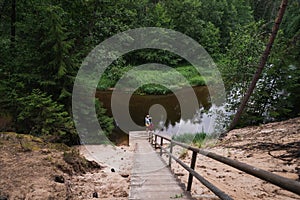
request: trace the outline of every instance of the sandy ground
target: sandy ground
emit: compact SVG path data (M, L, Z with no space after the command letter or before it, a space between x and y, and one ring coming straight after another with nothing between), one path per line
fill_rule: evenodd
M230 132L223 140L213 147L206 147L205 149L223 156L246 163L253 166L260 168L291 179L299 181L300 177L300 118L277 123L272 123L264 125L234 130ZM242 200L247 200L251 199L256 200L291 200L300 199L300 196L282 189L264 181L204 156L198 154L195 170L212 183L235 199ZM198 199L219 199L197 180L193 180L192 195ZM183 183L187 184L188 177L188 173L180 166L173 161L172 168L175 173ZM187 152L181 148L177 146L174 151L178 157L183 157L184 162L189 165L191 158L191 152Z
M130 174L132 166L132 161L133 151L130 147L126 146L97 145L87 145L83 146L79 146L80 153L89 160L95 161L105 168L98 173L88 174L84 176L77 178L83 181L88 182L92 181L94 186L94 191L97 191L99 199L114 199L119 200L128 199L130 179ZM74 180L75 184L78 181Z
M0 133L0 199L3 200L64 200L94 199L113 200L123 200L128 199L131 163L131 155L129 147L95 146L88 147L90 154L85 147L79 147L88 159L92 160L96 160L101 164L99 165L94 162L90 162L79 155L78 147L73 149L63 145L48 144L37 138L26 135L20 135L13 133ZM93 159L93 151L98 152L95 159Z
M117 147L106 145L88 145L78 147L82 155L86 157L89 160L93 160L97 162L105 168L95 173L88 173L81 176L75 176L72 181L74 185L73 190L74 190L73 194L79 199L87 199L82 192L90 194L97 193L98 199L111 199L122 200L128 199L129 187L130 180L131 160L131 155L129 147L125 146Z
M104 172L111 172L112 170L118 173L123 174L130 174L130 173L132 166L132 162L133 150L131 147L125 146L100 145L99 145L81 145L83 146L78 146L78 148L83 156L89 160L93 160L97 162L102 166L105 166Z

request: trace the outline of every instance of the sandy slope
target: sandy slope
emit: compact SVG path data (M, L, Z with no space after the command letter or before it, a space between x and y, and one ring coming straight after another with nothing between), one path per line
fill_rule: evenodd
M300 175L300 117L286 121L234 130L228 133L228 135L214 147L207 147L206 149L216 153L251 165L277 174L291 179L299 181ZM196 166L196 171L235 199L242 200L254 199L265 200L285 200L300 199L300 196L287 191L240 171L213 160L204 156L198 155ZM198 181L194 180L192 188L192 195L198 199L213 199L214 195ZM178 164L173 163L173 170L183 182L187 183L187 173ZM191 151L184 158L185 163L189 163L191 158ZM176 146L178 156L183 155L183 150Z
M28 135L20 135L13 133L0 133L0 199L21 200L59 200L72 199L76 200L81 199L100 199L123 200L128 199L129 179L128 167L130 168L128 161L131 154L125 152L128 147L117 147L113 149L117 156L111 157L107 160L100 161L100 166L93 162L89 162L80 156L78 150L62 145L57 145L46 143L39 139ZM114 165L115 171L111 170L112 166L105 164L105 162L115 164L118 159L121 163L125 162L122 168L118 168ZM106 151L109 147L101 147L102 151Z
M94 190L98 192L99 199L114 199L119 200L128 199L129 188L130 180L130 175L132 164L132 149L127 146L96 145L87 145L83 146L78 147L82 155L83 155L89 160L93 160L97 162L102 166L104 166L103 170L97 174L93 174L85 176L79 178L88 183L90 178L94 183Z

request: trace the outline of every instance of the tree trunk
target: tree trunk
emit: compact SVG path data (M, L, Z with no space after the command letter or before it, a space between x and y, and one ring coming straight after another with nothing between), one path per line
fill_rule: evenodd
M15 44L16 30L16 25L15 27L16 21L16 0L12 0L11 5L11 33L10 38L11 42L11 46L13 49Z
M273 44L275 39L285 12L288 2L288 0L282 0L280 8L272 30L272 32L270 36L269 41L260 59L260 62L256 72L253 77L252 81L238 109L236 114L235 114L234 118L229 127L229 130L232 130L237 124L249 99L252 94L258 80L265 66Z

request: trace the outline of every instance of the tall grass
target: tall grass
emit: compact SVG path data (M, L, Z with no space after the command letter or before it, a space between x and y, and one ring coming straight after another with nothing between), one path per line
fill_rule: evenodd
M179 142L187 144L191 144L192 145L200 148L204 143L207 137L207 134L203 132L194 134L189 133L185 133L180 135L173 136L172 139Z
M125 69L121 72L125 74L125 81L123 83L122 87L127 88L131 88L137 86L142 86L135 92L141 94L166 94L171 93L172 90L177 90L183 88L187 86L202 86L206 84L204 77L200 75L196 68L190 65L180 66L173 68L176 70L159 70L155 69L151 70L147 69L134 71L130 74L126 74ZM105 74L100 80L98 85L98 89L103 90L108 89L106 88L112 87L116 84L117 80L111 78L109 75ZM152 84L145 84L150 83Z

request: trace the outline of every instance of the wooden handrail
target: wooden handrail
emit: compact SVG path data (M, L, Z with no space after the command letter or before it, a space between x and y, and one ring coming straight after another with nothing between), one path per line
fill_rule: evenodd
M196 177L200 175L196 172L195 172L192 165L196 158L197 153L210 158L239 170L278 186L284 189L294 193L300 195L300 182L280 176L276 174L270 172L232 159L222 156L218 155L214 153L190 146L173 140L167 137L158 134L152 133L155 137L154 146L158 145L162 149L170 156L169 165L171 164L170 160L172 158L183 167L190 172L189 180L188 185L188 191L190 191L192 182L191 176L195 176L202 184L203 182ZM193 158L191 163L191 167L185 166L182 165L182 161L174 157L171 151L174 145L178 145L186 149L193 151ZM167 140L167 141L171 142L171 147L169 152L165 149L161 145L157 143L157 137L160 137L161 139L160 143L162 144L163 139ZM212 189L214 189L214 187L211 188L207 187L218 196ZM204 184L206 187L208 186ZM228 197L224 198L225 199Z
M182 161L174 156L173 154L169 152L159 144L158 144L160 147L162 149L172 158L185 169L190 173L189 180L188 185L189 188L190 186L190 189L187 189L187 191L190 191L191 188L192 183L192 178L190 178L190 177L194 177L193 176L198 180L205 186L209 189L222 200L233 200L231 197L221 190L207 180L199 174L193 169L187 165Z

